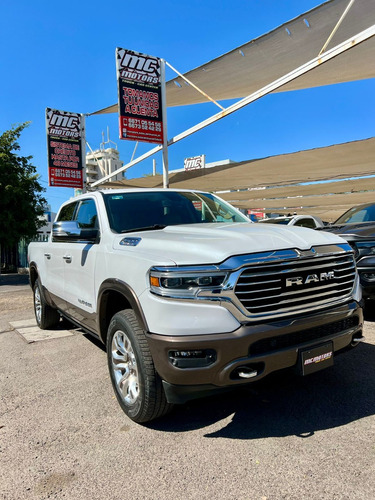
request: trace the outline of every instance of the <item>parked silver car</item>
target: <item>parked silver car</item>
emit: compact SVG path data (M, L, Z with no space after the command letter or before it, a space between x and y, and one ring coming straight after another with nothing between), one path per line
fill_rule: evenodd
M319 218L315 216L309 215L294 215L292 216L284 216L265 219L258 221L261 223L268 223L286 225L292 225L310 228L315 229L324 227L323 221Z

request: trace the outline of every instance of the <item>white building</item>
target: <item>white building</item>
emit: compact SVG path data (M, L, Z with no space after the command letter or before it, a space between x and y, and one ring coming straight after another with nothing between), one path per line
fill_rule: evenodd
M45 208L44 215L38 218L44 222L44 225L38 229L37 233L37 237L39 241L44 241L48 238L50 234L52 229L52 225L55 219L56 215L56 213L51 211L51 207L52 206L48 205Z
M119 151L114 148L101 148L101 149L90 152L86 154L86 169L87 183L88 185L110 174L123 166L123 162L119 159ZM124 173L119 173L110 180L122 180L124 177Z

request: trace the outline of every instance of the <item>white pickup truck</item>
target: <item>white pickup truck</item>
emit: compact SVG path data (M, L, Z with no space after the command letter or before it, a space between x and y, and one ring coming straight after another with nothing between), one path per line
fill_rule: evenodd
M49 242L29 244L30 283L33 288L36 320L41 329L53 327L63 316L99 338L106 345L110 375L119 404L128 416L136 422L146 422L166 414L174 404L255 381L277 370L294 367L304 375L333 364L335 353L357 345L362 339L363 318L360 304L361 296L352 249L344 240L334 234L303 228L252 223L237 210L213 194L196 191L164 189L98 190L79 196L63 204L57 216Z

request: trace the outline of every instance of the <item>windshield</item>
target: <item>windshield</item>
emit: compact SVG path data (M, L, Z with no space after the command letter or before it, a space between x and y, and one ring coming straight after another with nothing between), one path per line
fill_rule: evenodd
M140 192L118 193L103 194L111 229L118 233L147 229L162 229L169 225L224 222L228 223L239 222L249 223L248 219L230 205L211 194L207 193L179 192L171 191Z
M371 205L366 207L360 206L354 207L349 210L339 217L334 224L356 223L369 222L375 222L375 205Z

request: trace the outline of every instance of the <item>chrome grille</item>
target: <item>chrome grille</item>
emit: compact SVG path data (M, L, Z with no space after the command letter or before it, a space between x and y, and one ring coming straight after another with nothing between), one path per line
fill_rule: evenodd
M296 311L320 306L341 300L350 295L353 289L355 278L355 266L353 254L348 253L342 253L274 263L264 263L244 268L237 281L235 288L235 295L250 314L259 315L265 315Z

